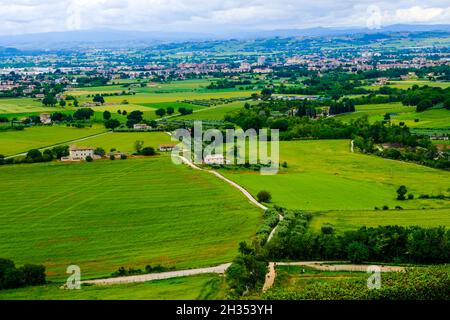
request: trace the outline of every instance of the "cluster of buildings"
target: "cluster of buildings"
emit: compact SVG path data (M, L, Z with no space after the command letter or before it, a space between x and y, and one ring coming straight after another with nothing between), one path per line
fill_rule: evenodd
M377 70L382 71L397 68L417 68L432 67L444 65L450 65L450 58L448 54L442 53L434 53L433 57L422 54L404 56L391 54L384 56L377 52L371 52L365 51L359 54L343 54L339 55L334 52L325 52L318 54L298 55L286 58L284 65L287 66L298 65L306 67L308 70L319 71L324 71L339 68L348 71L360 71ZM435 60L436 55L441 57Z

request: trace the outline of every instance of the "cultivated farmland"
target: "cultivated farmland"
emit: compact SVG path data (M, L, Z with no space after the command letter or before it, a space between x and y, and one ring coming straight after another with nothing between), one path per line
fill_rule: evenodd
M0 237L9 241L0 243L0 251L3 257L13 259L17 264L30 263L46 264L49 279L60 279L64 277L67 266L73 264L80 265L84 278L108 276L121 266L142 268L148 264L154 265L159 264L180 269L207 266L228 262L234 257L239 240L250 240L261 220L261 212L253 207L239 192L208 173L198 172L181 165L176 167L166 156L122 161L97 161L93 163L66 164L60 163L6 166L0 168L2 183L0 190Z
M0 154L6 155L12 155L29 151L31 149L44 147L62 143L102 133L107 131L104 126L94 125L92 127L82 128L76 128L64 126L39 126L26 128L22 131L8 131L0 133Z
M314 211L329 211L336 212L335 220L347 211L359 211L363 217L367 211L374 211L374 207L382 208L385 204L392 209L398 206L408 209L416 209L415 213L420 216L408 221L411 214L402 219L397 219L404 212L392 210L387 214L379 215L373 214L374 219L371 224L401 223L408 224L426 220L430 211L435 219L429 220L429 225L449 225L450 202L446 200L417 199L420 194L426 194L435 195L448 193L450 177L450 173L413 164L354 153L350 153L350 142L342 140L324 141L307 141L281 142L280 149L280 160L288 162L288 168L281 171L279 175L263 176L258 173L251 173L239 171L222 170L226 176L245 187L254 195L263 189L270 191L273 197L272 203L289 208ZM416 199L408 201L396 201L396 189L401 185L408 186L408 191L416 195ZM345 223L355 226L360 225L361 220L351 221L351 214ZM330 213L326 217L334 217L334 213Z
M164 300L171 299L190 300L199 299L201 300L222 298L218 289L220 282L219 275L202 275L162 280L144 283L140 283L110 286L85 286L80 290L61 290L58 285L51 285L11 290L4 290L0 292L0 300L30 300L92 300Z

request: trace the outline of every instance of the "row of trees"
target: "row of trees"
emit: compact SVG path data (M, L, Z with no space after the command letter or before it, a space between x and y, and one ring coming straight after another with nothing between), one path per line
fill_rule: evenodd
M4 165L26 163L30 163L49 162L55 159L59 159L69 155L69 146L58 146L51 149L44 150L43 152L37 149L33 149L27 152L26 156L22 156L11 158L6 159L3 155L0 155L0 165Z
M450 263L450 231L443 227L432 228L392 226L381 226L374 228L361 227L359 230L346 232L341 235L336 235L331 225L324 225L320 234L309 229L310 214L299 212L285 212L285 219L281 222L274 238L266 245L267 257L273 261L286 259L299 260L330 260L334 259L343 260L349 260L355 263L359 263L371 261L397 263Z
M440 104L445 108L450 110L450 88L443 89L438 87L431 87L427 86L419 87L415 84L413 87L405 92L402 97L402 104L410 106L416 106L416 111L421 112Z
M45 267L42 265L35 265L27 264L21 267L17 268L14 262L8 259L0 258L0 290L7 289L18 288L22 287L31 286L42 285L46 283Z

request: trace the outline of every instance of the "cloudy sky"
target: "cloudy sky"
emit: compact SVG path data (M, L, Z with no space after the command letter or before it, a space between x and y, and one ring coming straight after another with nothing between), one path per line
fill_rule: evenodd
M241 30L267 30L291 28L324 27L340 27L363 26L374 27L400 23L411 23L434 24L450 22L450 0L391 0L387 1L359 0L180 0L0 0L0 35L7 35L29 33L89 29L108 29L154 31L171 31L213 33Z

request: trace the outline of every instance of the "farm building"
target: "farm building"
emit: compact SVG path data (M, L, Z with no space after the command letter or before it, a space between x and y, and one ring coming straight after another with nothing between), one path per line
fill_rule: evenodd
M82 147L70 146L69 149L69 155L70 156L61 158L61 161L85 161L88 156L89 156L94 159L99 158L101 158L99 156L95 156L94 153L95 148L89 147Z
M43 113L45 114L40 114L40 122L43 124L51 124L52 122L50 114L49 114Z
M151 126L149 126L146 124L135 124L133 127L134 130L143 131L151 129Z
M164 144L159 146L159 150L163 152L168 152L173 151L176 147L176 145L172 144Z

